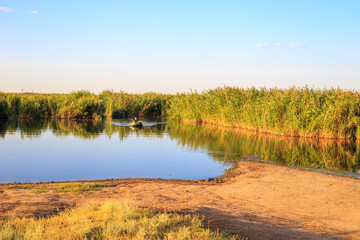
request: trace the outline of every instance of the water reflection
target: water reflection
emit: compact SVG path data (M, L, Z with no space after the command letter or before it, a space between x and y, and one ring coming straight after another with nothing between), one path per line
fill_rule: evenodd
M0 121L0 137L3 138L8 134L14 134L17 132L21 134L22 139L26 138L31 139L40 137L42 133L49 131L57 137L64 137L71 136L88 140L93 140L104 134L109 140L115 137L122 141L126 139L130 136L135 136L149 138L161 138L165 136L170 138L180 146L188 151L192 151L201 150L214 159L220 162L228 162L241 159L246 156L251 156L254 158L259 158L267 162L272 162L289 166L297 166L316 169L329 169L339 171L345 171L355 173L359 172L360 159L359 142L319 141L312 141L296 138L274 137L267 135L263 135L225 128L217 128L209 126L184 124L177 122L172 122L156 124L150 124L146 127L134 129L126 126L127 120L97 121L79 121L57 120L42 119L34 121L17 120L7 121Z
M263 161L276 163L288 166L297 166L306 168L327 169L357 173L359 169L360 159L359 142L345 142L329 140L317 141L306 139L279 137L243 131L234 129L222 128L217 128L209 126L198 126L187 124L170 124L168 126L171 137L178 140L181 145L196 149L199 148L209 150L211 155L216 159L220 161L238 160L240 156L248 156L262 159Z
M39 121L27 121L19 120L0 123L2 134L0 141L0 183L15 182L69 181L74 180L88 180L118 178L143 178L184 179L191 180L216 177L221 175L230 165L216 160L208 156L206 151L185 151L172 140L166 132L166 124L158 124L138 129L134 129L102 121L82 121L48 120L44 119Z

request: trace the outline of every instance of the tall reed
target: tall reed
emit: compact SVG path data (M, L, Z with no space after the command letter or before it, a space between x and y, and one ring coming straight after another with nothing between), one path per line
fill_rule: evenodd
M10 111L8 104L4 97L0 96L0 119L3 118L4 118L4 119L9 117Z
M134 115L143 116L166 116L167 106L168 101L171 97L171 95L167 94L148 93L142 94L131 94L122 92L116 93L112 91L106 90L101 93L98 97L102 100L106 107L105 115L111 117L119 117L136 116Z
M40 118L50 116L58 118L77 119L98 119L105 116L121 118L131 116L165 116L166 114L168 100L172 95L152 93L138 94L130 94L122 92L118 93L107 90L98 95L83 90L67 94L48 94L26 93L22 94L16 93L0 94L0 118L5 118L9 116L17 116L21 118Z
M199 93L195 92L178 94L170 100L168 113L170 118L194 122L202 122L220 125L245 128L275 134L321 138L351 138L360 137L360 92L337 89L327 89L323 90L306 87L302 88L279 89L253 88L248 89L232 87L224 87Z
M107 90L98 95L85 91L78 91L70 94L0 93L0 118L16 116L23 118L40 118L46 116L52 116L57 118L80 119L97 119L105 116L109 117L122 118L132 116L159 116L194 122L202 122L226 126L245 128L261 132L267 132L272 134L298 136L317 138L360 138L360 92L338 89L316 89L307 87L283 89L249 88L225 87L202 92L180 93L175 95L151 93L137 94L132 94L121 92L117 93Z

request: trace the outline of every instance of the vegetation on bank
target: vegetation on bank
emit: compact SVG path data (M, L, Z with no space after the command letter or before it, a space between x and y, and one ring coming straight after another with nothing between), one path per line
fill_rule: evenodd
M264 88L260 89L253 88L249 89L230 87L226 87L207 91L202 93L193 92L188 94L182 93L171 98L168 113L170 118L184 120L194 122L202 122L226 126L245 128L262 132L284 135L299 136L321 138L351 138L360 137L360 92L337 89L324 90L309 88L271 89Z
M104 91L100 94L93 94L87 91L79 91L69 94L61 94L13 93L0 93L0 118L3 118L15 116L27 119L34 118L51 117L73 119L97 119L105 116L110 117L116 117L120 118L137 115L142 116L164 116L166 113L167 103L170 95L153 93L137 94L130 94L122 92L118 93L111 91Z
M236 239L236 237L230 237L223 233L217 233L213 232L204 226L202 219L196 216L184 215L173 213L160 213L132 206L129 204L119 202L109 201L99 207L94 204L90 204L80 208L74 209L69 209L51 217L38 219L34 218L16 218L0 221L0 239L59 239L212 239L216 240L227 239Z
M93 191L99 190L101 188L105 188L110 186L106 184L102 184L80 183L61 183L53 186L48 187L44 186L40 186L36 184L18 184L8 185L3 188L6 189L17 189L26 190L33 189L37 191L35 192L43 192L52 191L60 193L63 192L63 193L67 192L71 193L80 194L87 193Z
M302 88L278 89L259 89L253 88L247 89L232 87L225 87L199 93L195 92L172 95L151 93L139 94L115 93L111 91L105 91L98 95L85 91L80 91L69 94L40 94L26 93L22 94L10 93L0 93L0 118L16 116L23 118L40 118L46 116L52 116L57 118L78 119L94 119L104 117L122 118L136 115L145 116L165 116L169 118L200 123L208 123L225 126L238 127L275 134L319 138L360 138L360 92L338 89L315 89L306 87Z

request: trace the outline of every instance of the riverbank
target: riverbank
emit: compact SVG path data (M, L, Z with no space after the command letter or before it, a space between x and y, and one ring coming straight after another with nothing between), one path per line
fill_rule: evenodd
M45 117L72 119L100 119L104 117L124 118L138 116L166 117L172 119L201 123L207 123L219 126L234 127L283 136L292 136L319 139L360 139L360 92L340 89L317 89L306 87L300 88L279 89L226 87L200 92L169 94L146 93L142 94L130 94L122 92L104 91L98 95L87 91L79 91L68 94L9 93L0 93L0 118L17 117L25 119L37 119Z
M251 162L239 162L237 166L223 183L149 179L131 179L94 181L90 183L106 184L111 187L101 188L97 191L83 194L63 193L52 191L43 192L32 189L6 189L6 185L0 185L0 214L2 218L13 215L21 217L31 214L38 216L45 216L67 207L80 206L89 202L95 202L102 203L110 199L130 201L139 206L162 211L176 211L204 215L206 220L210 220L211 229L227 230L254 239L360 239L360 216L359 212L360 198L360 181L352 178L330 175L271 164ZM35 186L51 187L59 183L42 183Z

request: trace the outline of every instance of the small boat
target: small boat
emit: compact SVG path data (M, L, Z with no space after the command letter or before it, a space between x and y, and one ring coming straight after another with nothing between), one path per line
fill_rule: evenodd
M130 123L130 127L142 127L143 125L144 124L140 121L136 122L134 122Z

